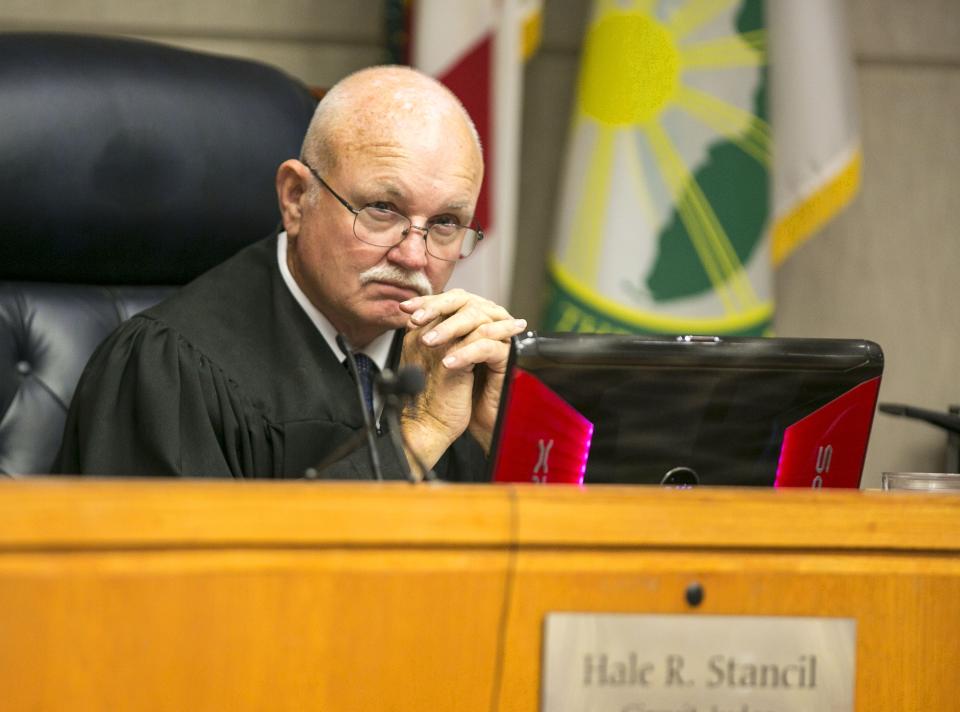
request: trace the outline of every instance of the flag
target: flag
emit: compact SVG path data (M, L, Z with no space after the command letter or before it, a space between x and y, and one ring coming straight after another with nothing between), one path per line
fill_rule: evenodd
M781 264L793 250L809 238L853 199L859 187L862 162L854 75L843 4L830 0L806 0L802 2L769 2L770 59L772 114L776 148L773 181L774 223L772 231L772 253L774 266Z
M484 230L485 239L470 258L457 266L449 286L463 288L503 304L508 303L514 253L522 98L523 62L532 54L539 42L541 22L541 0L415 0L409 4L410 58L412 66L439 79L458 96L476 124L483 146L485 175L475 219Z
M584 42L573 119L561 189L555 243L548 265L549 295L543 326L546 330L744 335L768 334L773 318L772 267L848 201L855 192L859 169L848 55L839 15L843 5L829 0L770 3L769 18L762 0L597 0ZM777 66L768 66L768 44L774 59Z

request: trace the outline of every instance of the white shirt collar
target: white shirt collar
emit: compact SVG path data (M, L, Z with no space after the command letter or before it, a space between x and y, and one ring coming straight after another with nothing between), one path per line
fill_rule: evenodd
M346 355L340 349L336 342L338 332L326 317L319 311L302 291L290 272L287 263L287 238L286 231L281 231L278 237L277 246L277 258L279 270L287 287L294 298L301 307L324 338L331 350L342 363L346 360ZM373 360L382 372L387 366L388 360L394 337L394 330L388 330L361 349L356 351L365 354Z

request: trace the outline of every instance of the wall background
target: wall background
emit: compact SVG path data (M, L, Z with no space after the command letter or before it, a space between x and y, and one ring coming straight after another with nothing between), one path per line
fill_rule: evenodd
M880 399L942 410L960 400L960 232L955 214L960 198L960 3L956 0L846 0L856 62L865 166L860 196L843 215L793 255L777 274L777 332L784 336L864 337L879 342L886 352L886 370ZM383 0L213 0L203 3L181 0L5 0L0 6L0 30L54 30L131 35L206 51L252 57L278 66L312 85L328 86L350 71L385 60ZM544 258L553 228L557 186L577 72L580 44L590 6L590 0L546 0L543 46L527 67L524 115L518 247L511 310L537 324L545 274ZM878 487L881 471L942 470L946 436L930 426L878 414L865 469L864 486Z
M311 85L328 87L345 74L385 60L384 2L379 0L47 0L40 2L29 0L1 0L0 5L0 31L64 31L129 35L199 50L254 58L277 66Z

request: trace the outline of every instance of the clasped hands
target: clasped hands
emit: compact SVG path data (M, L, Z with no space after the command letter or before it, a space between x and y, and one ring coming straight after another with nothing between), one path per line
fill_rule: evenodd
M401 366L418 366L426 376L425 387L412 406L405 409L400 422L407 445L426 466L433 467L449 446L467 429L488 453L489 451L509 354L510 338L526 329L527 321L514 318L501 306L460 289L456 289L436 295L417 297L401 303L400 309L410 315L402 351Z

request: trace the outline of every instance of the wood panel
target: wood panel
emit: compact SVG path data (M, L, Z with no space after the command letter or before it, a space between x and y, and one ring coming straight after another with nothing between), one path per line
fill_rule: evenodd
M587 508L583 491L573 487L529 487L519 491L518 538L522 544L543 546L634 547L682 547L707 549L870 550L936 550L956 552L960 541L960 498L910 493L719 488L667 489L652 487L595 487L590 490ZM915 516L915 507L920 501L928 518Z
M503 490L481 486L414 486L404 483L366 483L254 482L234 483L204 480L102 480L60 477L0 482L0 549L62 549L251 547L358 546L381 544L395 546L464 544L474 546L504 545L509 541L510 504Z
M565 486L410 485L403 483L222 482L203 480L103 480L61 477L0 481L0 550L56 549L252 547L435 546L501 547L510 545L609 548L638 547L764 548L831 550L960 551L960 496L916 493L715 488L670 489L657 487Z
M782 554L758 553L747 549L718 552L689 551L617 552L607 551L559 552L551 550L520 554L513 589L501 710L536 712L544 614L551 612L686 613L692 615L747 615L845 617L857 620L856 709L861 712L954 709L960 692L960 678L956 674L956 661L960 659L960 560L957 556L851 555L802 553ZM694 581L704 586L704 601L696 610L686 604L684 591Z
M960 642L960 496L893 493L539 486L411 486L404 484L57 480L0 481L0 681L4 710L366 710L538 710L543 619L551 611L853 617L858 624L857 710L949 709L960 695L960 676L953 674ZM696 609L685 603L684 590L692 582L702 583L706 597Z
M76 712L112 710L376 710L387 698L402 701L395 709L415 710L438 709L487 710L497 651L497 617L503 597L506 554L499 552L344 550L321 551L249 551L42 553L0 555L0 678L4 710L71 710Z

